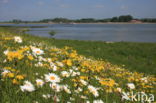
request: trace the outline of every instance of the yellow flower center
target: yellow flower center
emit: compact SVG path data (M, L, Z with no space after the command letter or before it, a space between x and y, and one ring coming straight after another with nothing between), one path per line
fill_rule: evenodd
M40 53L40 51L36 51L36 53Z
M50 77L51 80L55 80L55 77L53 76Z

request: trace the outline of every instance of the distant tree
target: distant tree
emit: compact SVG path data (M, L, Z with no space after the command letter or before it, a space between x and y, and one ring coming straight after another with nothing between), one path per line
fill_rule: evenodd
M22 20L17 19L13 19L12 22L15 23L22 23Z
M75 21L77 22L88 23L93 23L98 21L92 18L83 18Z
M110 22L111 19L100 19L95 21L99 22L103 22L101 23Z
M145 18L143 19L139 19L143 22L145 22L156 23L156 18Z
M113 17L111 20L111 22L118 22L118 17Z
M118 21L119 22L128 22L132 20L134 18L130 15L121 15L123 16L119 16Z
M66 18L55 18L51 21L53 22L60 23L68 23L72 21L73 20L70 20Z
M38 21L41 22L47 23L53 20L51 19L45 19Z

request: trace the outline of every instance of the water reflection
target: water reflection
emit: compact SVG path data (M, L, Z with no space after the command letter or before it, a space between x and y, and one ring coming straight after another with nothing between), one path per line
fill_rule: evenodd
M113 41L123 41L142 42L156 42L156 24L11 24L9 25L16 26L35 26L35 28L31 28L31 29L28 33L32 34L33 35L48 37L52 37L49 35L49 31L53 30L56 31L56 36L55 34L54 38L61 39L66 39L83 40L87 40ZM47 26L43 28L39 26ZM10 24L5 24L8 25ZM2 25L1 23L0 25ZM37 27L38 26L40 27Z

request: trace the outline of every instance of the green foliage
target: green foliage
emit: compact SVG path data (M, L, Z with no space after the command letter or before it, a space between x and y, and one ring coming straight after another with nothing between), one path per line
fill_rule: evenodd
M119 16L118 21L121 22L128 22L132 20L134 18L130 15L122 15L124 16Z
M82 18L84 19L76 20L76 22L79 22L88 23L92 23L96 22L96 20L92 18Z
M121 15L121 16L109 18L97 19L93 18L89 18L75 19L74 20L66 18L59 17L55 18L44 19L37 21L25 21L17 19L15 19L11 21L6 21L3 23L97 23L101 22L99 23L114 22L128 22L134 19L134 17L130 15ZM143 22L147 22L154 23L156 22L156 18L143 18L141 19L135 18L135 20L139 20Z
M72 21L66 18L55 18L51 21L57 23L68 23Z
M113 17L111 20L111 22L118 22L118 17Z
M145 22L156 23L156 18L144 18L146 19L141 19L142 22Z
M134 18L130 15L124 15L117 17L113 17L111 20L111 22L128 22L132 20Z
M52 36L53 36L57 33L53 30L48 33Z

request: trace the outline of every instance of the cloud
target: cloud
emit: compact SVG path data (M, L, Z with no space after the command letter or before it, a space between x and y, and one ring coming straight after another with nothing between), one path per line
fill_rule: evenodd
M98 8L104 8L104 5L96 5L93 7Z

